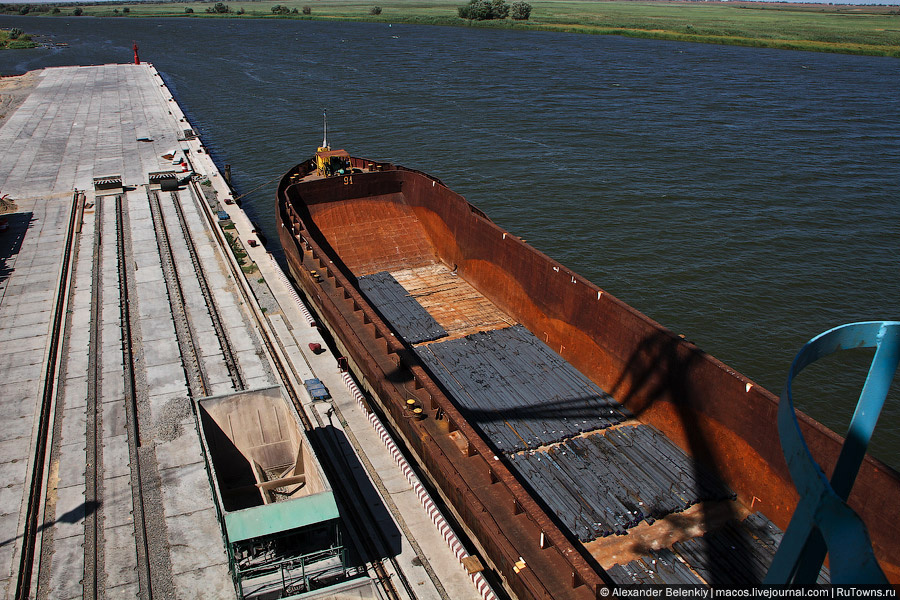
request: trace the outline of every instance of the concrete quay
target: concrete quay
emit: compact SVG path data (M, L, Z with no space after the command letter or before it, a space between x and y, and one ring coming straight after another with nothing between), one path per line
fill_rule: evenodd
M422 487L399 465L328 353L312 353L310 343L325 345L283 273L262 245L241 248L249 256L239 265L214 214L226 208L237 241L255 238L254 227L237 205L223 203L232 193L153 66L143 64L51 68L37 73L37 86L0 128L0 195L9 194L16 204L0 237L0 597L71 598L96 597L236 598L227 549L191 400L282 384L296 390L312 426L328 430L319 449L332 464L352 465L340 478L354 481L374 509L371 529L386 532L373 560L382 559L400 598L491 598L490 590L460 564L460 545L422 498ZM313 403L301 382L314 376L327 385L333 399ZM387 592L357 582L331 597L376 598Z

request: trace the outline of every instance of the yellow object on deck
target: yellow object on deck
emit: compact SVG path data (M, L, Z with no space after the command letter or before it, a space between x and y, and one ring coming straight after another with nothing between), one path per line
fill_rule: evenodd
M316 162L317 174L324 177L341 174L350 169L350 158L349 153L344 150L331 150L329 146L318 147L316 154Z

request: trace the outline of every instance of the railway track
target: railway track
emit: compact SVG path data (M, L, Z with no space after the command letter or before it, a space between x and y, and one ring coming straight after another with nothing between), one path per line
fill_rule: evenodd
M96 216L92 248L92 263L90 323L85 430L86 465L85 474L85 505L97 507L94 511L86 511L85 520L83 598L100 598L100 580L103 569L102 560L101 518L102 494L102 412L101 408L102 360L100 355L102 328L102 260L103 214L104 198L100 195L94 202Z
M207 279L195 244L177 193L171 192L169 197L174 208L178 224L174 233L169 230L159 192L149 189L148 195L171 309L185 374L192 397L199 398L211 395L214 391L203 361L175 257L174 245L183 239L191 261L192 268L205 303L207 311L222 353L222 358L232 383L232 388L237 391L246 389L246 384Z
M170 196L181 228L202 295L209 311L209 315L221 348L224 362L235 390L241 390L246 389L246 384L230 342L222 319L211 290L203 268L180 201L176 193L171 191Z
M375 519L355 480L340 475L349 471L348 464L336 465L329 457L342 455L332 439L331 453L324 448L316 448L316 453L339 501L346 509L341 514L361 545L361 549L367 558L373 577L389 600L418 600L415 592L396 559L392 556L382 557L388 553L383 550L391 546L380 528L371 526ZM264 347L271 359L277 373L307 433L325 427L318 415L314 414L316 421L314 425L303 405L293 382L300 382L288 361L283 358L278 343L260 311L253 310L253 315ZM192 180L189 190L205 217L210 228L219 239L220 244L224 249L228 246L208 207L203 200L203 194ZM256 306L249 291L244 285L239 285L239 290L248 306ZM229 265L236 281L243 281L243 274L233 260L229 260ZM401 583L405 596L398 589L385 562L389 562Z
M208 395L209 385L208 377L203 365L187 311L185 295L179 278L173 250L172 241L163 214L158 192L148 189L148 197L166 286L183 368L191 395L196 399Z
M103 465L107 431L113 426L121 437L118 421L104 422L104 402L113 389L104 390L104 368L108 369L109 331L104 329L116 321L121 331L121 353L124 408L124 437L127 441L129 498L125 498L132 515L136 590L141 600L163 597L173 590L165 578L170 568L165 532L152 523L165 520L160 507L147 503L145 491L160 483L152 443L142 444L141 424L146 417L146 391L142 392L142 353L135 276L127 202L122 194L95 197L94 228L89 241L79 236L84 197L78 196L70 219L52 327L27 516L15 598L23 599L37 596L36 556L45 551L53 554L54 538L41 523L44 506L49 506L47 465L60 460L53 433L59 426L52 415L63 409L55 403L65 377L73 377L66 341L68 303L75 291L90 291L88 344L86 351L86 403L83 436L85 450L83 543L84 573L80 584L83 598L109 598L109 560L116 560L108 547L109 511L115 511L108 482L114 463ZM191 396L196 399L217 393L209 379L193 321L207 318L197 302L191 307L182 276L197 280L223 355L207 359L209 365L220 359L235 390L246 389L247 383L226 332L179 197L174 193L167 195L147 189L147 196L185 379ZM371 527L373 516L356 481L339 475L348 469L336 438L319 435L320 457L348 522L347 526L367 563L365 567L389 600L417 599L415 591L390 551L391 541L380 529ZM317 413L314 424L300 403L298 378L283 356L263 314L255 308L254 317L261 339L307 431L326 427ZM79 245L91 250L89 279L76 287L73 273ZM222 247L228 247L213 215L203 206L202 193L192 185L190 192ZM254 307L254 300L238 265L229 259L231 273L246 304ZM49 543L39 553L41 534ZM51 578L41 565L39 577Z
M134 367L135 363L129 283L130 271L126 239L127 231L126 222L127 216L122 196L116 195L116 208L117 238L116 242L118 270L120 318L122 330L122 353L124 377L126 424L131 471L132 498L140 596L142 600L150 600L154 595L147 513L144 499L142 469L138 400Z
M80 351L86 355L83 436L85 467L84 473L83 570L81 589L83 598L103 598L109 595L105 588L104 511L112 509L113 499L104 497L105 479L103 464L103 450L106 439L103 426L104 400L104 323L116 322L120 328L124 388L124 436L127 440L130 478L131 519L134 529L136 571L139 587L138 596L143 600L152 598L146 512L143 498L144 478L141 474L140 443L134 370L134 354L129 297L129 264L126 247L126 209L120 196L97 196L94 200L94 225L92 238L87 246L91 251L90 267L81 276L88 275L87 289L90 293L87 348ZM65 378L80 375L72 362L79 349L68 344L72 323L67 317L54 320L49 344L59 356L54 394L55 420L64 419L65 403L58 400L65 388ZM46 597L47 593L31 586L28 580L34 570L36 536L46 536L51 555L54 544L52 513L48 513L43 524L35 530L26 532L16 598ZM80 235L85 199L82 194L78 199L76 222L71 229L59 286L61 300L64 291L69 297L69 302L57 305L57 312L73 312L72 297L80 289L74 279L74 262L84 241ZM48 423L40 430L35 451L35 465L39 464L40 453L49 454L48 464L58 464L65 461L58 436L62 439L59 422ZM31 490L30 501L48 505L55 504L58 496L57 481L51 486L48 482L45 488ZM115 290L108 299L104 293L104 274L115 269ZM51 576L42 563L38 577L48 585ZM62 441L71 448L80 446L79 440L68 438ZM116 215L104 227L105 213ZM76 426L69 426L68 433L78 435ZM110 422L110 435L120 434ZM52 382L48 366L47 387ZM123 399L110 391L117 403ZM56 519L66 519L66 515L57 514ZM107 376L118 377L119 373L111 372ZM107 232L109 224L115 230ZM104 315L104 303L109 304Z
M46 465L50 442L50 429L59 381L60 360L69 294L72 280L72 265L76 244L79 207L84 201L83 193L75 191L66 237L52 319L45 363L46 367L39 411L34 452L29 478L27 503L15 595L16 600L23 600L32 596L32 582L36 556L37 539L40 532L39 522L45 500Z

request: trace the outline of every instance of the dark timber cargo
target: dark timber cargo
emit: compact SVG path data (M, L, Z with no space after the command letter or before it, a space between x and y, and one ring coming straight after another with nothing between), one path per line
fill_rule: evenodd
M782 454L776 423L777 397L494 224L488 217L430 175L390 164L370 162L322 147L316 157L298 165L282 178L278 190L279 234L291 272L334 337L348 364L407 447L509 592L519 598L596 598L604 584L638 582L704 583L715 585L760 583L798 500ZM866 523L877 558L890 581L900 581L900 535L894 502L900 495L900 480L893 470L867 457L849 502ZM801 414L806 442L827 472L837 458L842 438Z

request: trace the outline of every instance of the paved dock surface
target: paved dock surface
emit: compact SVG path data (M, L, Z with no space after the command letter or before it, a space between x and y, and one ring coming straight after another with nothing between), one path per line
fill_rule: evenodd
M236 595L190 399L281 384L296 385L315 375L330 388L332 402L314 404L302 395L308 414L335 437L326 444L344 464L358 465L346 477L356 479L374 504L381 505L379 529L398 533L388 570L394 581L406 580L400 598L483 598L423 506L419 486L399 469L363 407L355 402L330 354L311 353L309 343L324 344L283 275L262 246L247 248L253 276L268 282L252 291L215 228L216 203L231 193L154 68L146 64L52 68L29 75L37 84L21 105L3 119L0 136L0 191L16 202L0 246L0 597L78 598L97 597L232 598ZM187 171L187 165L209 182L206 191L195 182L164 192L150 180L150 173ZM290 367L290 381L283 382L263 341L268 334ZM253 238L253 224L233 205L229 208L238 239ZM121 177L121 186L95 190L95 177ZM349 597L371 597L371 586L356 586ZM261 311L253 295L268 297L269 312Z

